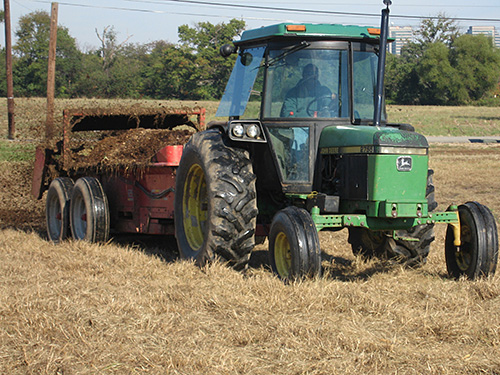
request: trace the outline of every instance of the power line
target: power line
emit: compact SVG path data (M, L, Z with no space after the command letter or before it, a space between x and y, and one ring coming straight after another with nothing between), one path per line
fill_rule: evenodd
M365 13L357 12L346 12L322 10L298 9L266 6L235 4L229 3L211 2L199 0L165 0L161 1L145 0L140 3L150 3L159 4L168 2L200 5L209 6L213 6L259 10L286 12L295 12L313 14L346 15L347 16L380 17L380 14ZM400 15L392 14L391 18L422 19L441 19L437 16L426 16ZM477 21L500 22L500 19L483 19L473 18L449 17L452 19L466 21ZM124 0L127 1L137 2L137 0Z
M186 4L231 8L261 11L269 11L287 13L295 13L321 15L354 16L359 17L375 17L379 18L381 14L375 13L347 12L291 8L273 7L269 6L249 5L213 2L198 0L168 0L158 1L148 0L144 1L130 0L124 0L124 1L144 3L159 4L171 3ZM186 13L135 8L131 8L97 5L80 4L76 3L58 2L62 5L92 8L141 12L146 13L177 14L186 15L209 16L200 14ZM477 18L455 17L447 17L450 19L458 21L493 22L500 22L499 18ZM392 13L391 18L410 19L432 19L436 20L442 18L438 16L399 15ZM36 0L29 0L34 2L50 4L52 1ZM240 17L248 20L251 17Z

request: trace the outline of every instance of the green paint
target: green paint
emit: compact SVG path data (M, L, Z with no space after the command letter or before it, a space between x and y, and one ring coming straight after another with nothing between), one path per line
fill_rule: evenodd
M320 215L318 207L314 207L311 212L311 215L318 231L327 228L358 227L364 227L373 230L379 230L390 231L404 229L409 229L415 226L422 225L443 223L444 224L459 223L458 215L457 211L438 212L429 214L424 217L416 218L402 218L390 219L372 218L365 215L359 214L327 215Z
M377 201L400 202L426 202L425 196L427 180L428 166L428 155L398 155L374 154L368 156L368 200ZM397 166L397 162L398 158L411 156L412 164L412 171L398 171Z
M329 24L299 24L301 25L305 25L307 31L294 31L290 32L286 30L287 25L298 25L293 23L282 23L280 24L272 25L251 30L244 31L239 41L235 41L235 44L243 44L250 41L280 37L303 37L337 39L343 39L374 40L379 41L379 35L370 35L368 29L373 27L351 25Z
M380 127L352 125L343 125L341 126L331 126L324 129L321 134L319 145L320 149L332 147L367 146L390 146L420 148L428 148L428 143L426 139L423 135L414 132L404 131L391 127Z

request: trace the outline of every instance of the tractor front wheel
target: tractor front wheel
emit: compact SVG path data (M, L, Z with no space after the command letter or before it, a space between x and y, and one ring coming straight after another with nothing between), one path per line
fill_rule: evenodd
M473 280L481 276L493 275L495 273L498 256L498 235L495 220L491 212L487 207L475 202L469 202L458 207L460 223L460 236L461 246L455 246L454 241L455 240L453 227L449 224L446 235L445 252L447 269L450 276L458 279L462 276L466 276L469 279Z
M195 260L196 264L201 265L216 258L226 261L235 269L244 269L248 263L251 252L255 244L255 232L257 212L255 177L248 152L242 149L226 145L224 136L218 130L209 130L194 134L184 148L176 176L175 209L175 232L180 253L183 258Z
M298 279L304 277L313 277L321 274L321 253L318 233L311 216L306 210L292 206L290 206L278 212L273 219L270 230L269 239L269 247L270 263L273 270L279 277L285 280Z

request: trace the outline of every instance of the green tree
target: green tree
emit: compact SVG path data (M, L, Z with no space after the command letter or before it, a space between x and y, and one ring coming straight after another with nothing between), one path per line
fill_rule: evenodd
M12 48L17 58L14 67L14 77L18 95L33 96L44 96L46 91L48 56L50 33L50 17L47 12L37 11L21 17L18 29L15 33L18 43ZM67 28L59 26L57 32L56 65L56 96L68 97L73 95L73 86L81 67L81 53L76 46L76 40L70 36Z
M6 76L6 66L4 62L6 61L6 53L5 48L1 48L3 49L0 49L0 94L1 97L7 97L7 82L5 78Z
M79 78L78 85L78 95L90 97L111 98L136 98L142 96L142 90L143 82L141 78L141 73L146 60L149 46L145 45L127 43L128 38L121 42L118 42L118 36L112 26L106 26L100 34L96 29L96 35L101 43L100 48L87 52L83 57L83 64L82 73Z
M457 36L456 31L452 23L444 20L436 23L422 21L421 38L416 42L409 43L403 48L400 56L390 56L387 61L387 70L386 91L389 102L404 104L417 104L456 105L473 104L493 96L493 91L497 89L500 76L500 50L495 48L491 39L483 35L472 36L468 34ZM424 29L425 24L430 28Z
M443 105L456 104L456 97L457 79L456 70L451 66L449 57L450 51L448 47L442 42L437 41L429 44L418 64L416 67L416 72L419 78L419 104L428 105Z
M494 46L491 38L484 35L476 35L464 34L456 39L452 45L450 56L450 62L456 71L459 78L458 83L459 83L455 103L460 104L469 103L480 100L485 97L488 93L496 89L498 85L500 74L500 50Z
M229 43L245 29L245 22L241 20L233 19L228 24L222 23L214 25L208 22L201 22L196 24L194 28L184 25L180 26L178 30L179 38L182 47L194 54L194 63L196 67L195 77L197 84L192 93L194 99L220 99L222 96L236 58L235 54L228 58L224 58L219 54L219 50L222 45Z
M198 88L198 69L195 63L196 57L189 48L178 46L162 41L158 41L151 44L152 48L142 74L144 81L144 95L154 98L177 99L181 100L186 99L196 99L198 94L194 94Z
M440 42L451 45L458 36L459 34L459 28L454 20L450 19L443 13L438 13L437 18L428 18L421 21L419 28L414 34L415 37L418 44L426 45L431 43Z
M6 68L4 62L6 57L5 56L5 48L0 49L0 61L3 63L0 63L0 77L4 78L5 76L6 78ZM7 80L3 79L0 82L0 96L6 97L6 81ZM3 23L5 18L4 17L4 11L0 9L0 23Z

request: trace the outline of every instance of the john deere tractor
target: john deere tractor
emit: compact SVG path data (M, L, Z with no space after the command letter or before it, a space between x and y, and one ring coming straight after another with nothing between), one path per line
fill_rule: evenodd
M415 132L411 125L389 123L386 118L383 88L385 57L388 37L389 0L385 1L380 28L326 24L305 24L285 23L245 31L239 40L220 49L223 56L237 54L237 59L216 115L229 120L209 123L208 130L194 134L184 149L176 177L175 206L176 237L181 255L201 265L216 258L226 261L237 269L245 269L255 243L268 237L270 261L273 270L284 280L321 274L321 253L318 231L347 229L353 252L363 256L393 259L413 266L426 262L436 223L447 223L445 252L448 272L454 278L464 276L470 279L495 273L498 254L498 236L494 217L488 208L476 202L470 202L439 212L434 198L433 171L428 168L429 145L425 137Z

